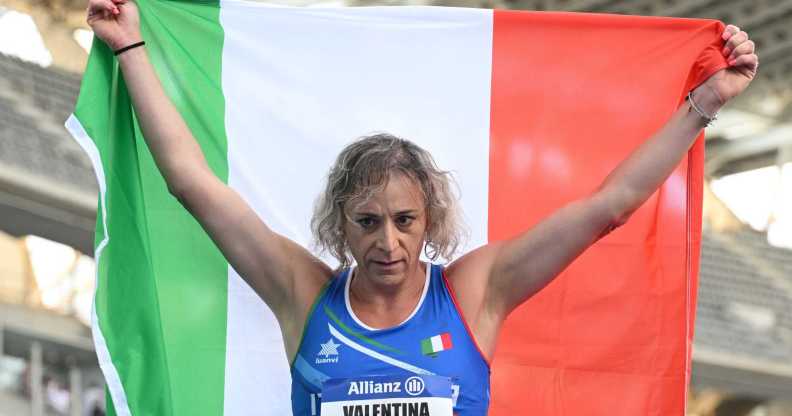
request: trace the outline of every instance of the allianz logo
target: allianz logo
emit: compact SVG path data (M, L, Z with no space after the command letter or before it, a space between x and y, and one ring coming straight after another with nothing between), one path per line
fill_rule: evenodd
M424 392L425 386L424 380L419 377L414 376L407 378L404 382L400 381L384 382L375 382L370 380L358 381L351 381L347 393L349 395L377 394L386 393L400 393L403 391L412 396L416 396Z

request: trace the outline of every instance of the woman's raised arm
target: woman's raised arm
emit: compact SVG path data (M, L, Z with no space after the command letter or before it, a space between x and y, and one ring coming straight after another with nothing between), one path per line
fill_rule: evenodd
M331 274L329 268L302 247L268 228L238 193L219 180L209 167L198 143L183 119L166 94L148 58L145 47L136 47L119 54L118 59L144 138L170 191L192 214L201 224L235 269L258 293L273 310L284 325L284 317L298 318L294 326L301 327L299 305L310 305L324 282ZM98 37L114 50L134 44L142 40L137 7L133 2L125 0L89 0L87 21Z
M742 30L730 25L725 28L723 54L730 66L717 72L692 92L694 107L687 101L659 131L649 138L619 164L591 195L569 204L512 240L491 244L471 253L450 267L473 270L460 275L474 274L482 277L486 294L472 302L475 310L485 311L491 322L499 322L512 310L550 282L587 248L603 236L622 224L661 186L693 144L709 118L726 102L743 91L754 77L758 66L758 58L754 51L754 44Z

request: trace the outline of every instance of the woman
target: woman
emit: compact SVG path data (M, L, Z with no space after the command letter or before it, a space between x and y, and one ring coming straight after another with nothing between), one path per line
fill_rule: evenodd
M692 92L691 101L684 103L664 126L621 163L591 195L565 206L536 226L511 240L493 243L467 253L446 268L421 262L419 256L426 246L429 253L451 257L456 244L455 212L446 174L436 168L430 155L410 142L387 135L370 136L345 147L331 170L326 191L319 203L312 224L317 240L346 266L354 262L356 266L335 272L297 244L271 231L238 195L214 176L186 125L165 94L147 58L145 46L136 46L141 39L136 6L125 0L90 0L87 20L99 38L116 51L144 136L171 193L195 216L232 265L268 305L280 323L287 355L292 363L294 414L317 414L322 384L328 377L354 377L369 374L398 373L437 374L453 377L455 410L459 415L485 415L489 398L489 366L500 326L509 313L547 284L589 246L622 223L663 183L709 120L725 102L742 92L754 77L758 64L753 42L735 26L728 26L722 35L730 67L715 74Z

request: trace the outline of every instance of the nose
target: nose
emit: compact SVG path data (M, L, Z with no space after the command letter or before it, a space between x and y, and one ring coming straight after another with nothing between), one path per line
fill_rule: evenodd
M378 248L387 253L390 253L396 249L398 245L398 231L396 228L394 223L390 220L386 220L382 225L379 235L377 239L377 248Z

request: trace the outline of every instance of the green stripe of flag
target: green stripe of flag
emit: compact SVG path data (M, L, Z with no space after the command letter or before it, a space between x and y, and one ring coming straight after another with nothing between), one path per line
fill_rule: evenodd
M223 402L226 340L227 263L198 224L169 193L137 126L130 114L130 100L111 51L99 40L95 40L74 114L99 149L106 178L107 229L110 239L99 260L96 302L98 321L133 415L217 415L223 413ZM137 0L146 47L165 88L203 148L209 165L224 182L228 177L226 133L224 123L225 105L221 88L221 61L224 34L219 22L219 5L218 1L202 2ZM100 208L97 229L97 243L104 238L102 212ZM117 413L108 405L109 414Z
M421 348L422 354L427 355L434 354L435 352L432 346L431 340L432 339L428 338L427 339L423 339L421 342Z

